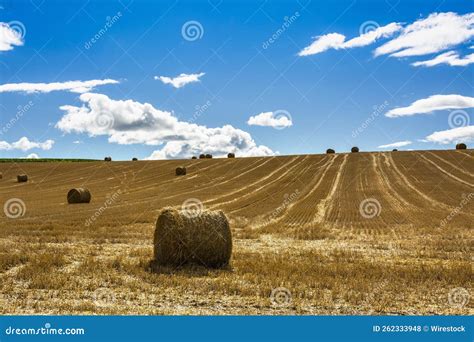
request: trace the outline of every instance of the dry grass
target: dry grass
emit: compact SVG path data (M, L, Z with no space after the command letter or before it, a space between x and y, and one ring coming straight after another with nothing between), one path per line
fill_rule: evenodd
M4 314L473 314L473 299L460 308L448 303L448 295L454 288L464 288L472 294L472 229L474 201L461 202L473 189L468 183L474 184L474 153L470 150L439 152L360 153L357 157L346 154L288 157L197 160L188 166L187 177L176 179L172 171L181 163L174 161L115 162L2 164L1 199L21 198L27 206L25 216L15 219L0 217L0 312ZM223 209L229 218L234 238L233 255L229 269L211 270L196 266L180 268L164 267L151 272L149 265L153 257L153 236L159 209L165 206L179 207L188 198L198 198L207 209ZM95 195L88 206L68 206L65 194L72 186L85 186ZM369 219L361 216L358 205L366 198L376 198L382 207L379 215ZM285 286L291 293L292 299L287 306L274 305L270 298L272 289ZM27 173L30 179L26 184L16 184L16 174ZM97 212L101 212L89 226L84 223ZM458 208L443 227L439 223Z

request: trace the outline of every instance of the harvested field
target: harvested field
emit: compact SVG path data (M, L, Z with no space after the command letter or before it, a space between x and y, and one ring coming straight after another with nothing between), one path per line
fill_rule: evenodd
M254 158L223 158L172 161L98 162L0 163L0 194L4 211L0 219L0 313L6 314L341 314L474 314L474 299L469 300L473 282L472 263L474 216L474 150L453 150L445 151L328 154ZM150 272L149 264L153 257L153 237L158 214L163 207L181 208L191 202L195 209L223 210L229 219L233 237L233 254L229 268L210 271L201 267L163 268ZM93 196L90 204L68 205L65 194L74 187L89 189ZM186 166L186 176L176 177L174 170L179 166ZM17 183L17 174L28 174L28 183Z

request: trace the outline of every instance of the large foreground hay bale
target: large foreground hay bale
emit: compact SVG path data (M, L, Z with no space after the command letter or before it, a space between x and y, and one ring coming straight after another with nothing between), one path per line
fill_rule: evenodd
M352 147L351 150L352 153L355 153L359 152L359 148L355 146L356 147Z
M233 153L228 153L227 157L230 158L235 158L235 154Z
M335 150L330 148L326 150L327 155L328 154L332 154L335 153Z
M17 180L19 183L22 182L27 182L28 180L28 176L25 174L20 174L22 175L17 175Z
M456 149L459 150L463 149L467 149L467 145L464 143L460 143L456 144Z
M186 175L186 168L184 167L177 167L175 171L176 175L177 176Z
M199 159L205 159L206 157L206 155L204 154L200 154L199 157Z
M112 161L112 159L109 155L108 157L106 157L105 156L104 161Z
M84 203L89 203L91 199L91 195L89 190L85 188L73 188L68 192L67 196L67 200L69 204Z
M207 159L212 159L212 155L210 154L206 154L205 157Z
M157 220L154 236L154 257L156 262L163 265L167 265L180 266L186 264L197 264L212 268L222 267L228 265L232 252L232 237L229 223L225 214L221 211L203 211L195 215L189 215L184 211L179 211L165 207L161 212Z

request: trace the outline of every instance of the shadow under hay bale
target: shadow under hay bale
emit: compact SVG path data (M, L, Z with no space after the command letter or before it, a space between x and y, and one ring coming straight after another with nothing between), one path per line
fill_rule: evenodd
M176 176L186 175L186 168L184 167L177 167L175 171Z
M104 161L108 161L108 162L112 161L112 158L110 157L106 157L105 156Z
M90 203L91 199L91 195L89 190L85 188L74 188L69 191L67 195L67 200L69 204L88 203Z
M351 149L351 153L355 153L359 152L359 148L357 147L352 147Z
M161 212L157 220L154 236L154 259L157 264L165 266L199 265L211 268L219 268L228 266L232 252L232 236L228 220L223 211L203 211L196 215L187 214L186 212L168 208L164 208Z
M456 145L456 150L462 150L467 149L467 145L464 143L459 143L457 144Z
M211 154L206 154L205 157L207 159L212 159L213 158Z
M335 153L335 150L330 148L326 150L327 155L328 154L332 154Z
M19 183L23 182L27 182L28 180L28 176L25 174L21 174L23 175L17 175L17 182Z

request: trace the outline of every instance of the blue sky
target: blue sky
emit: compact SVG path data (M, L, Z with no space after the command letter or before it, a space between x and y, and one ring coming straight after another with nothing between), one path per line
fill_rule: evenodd
M341 153L356 145L363 151L390 150L394 142L399 149L448 149L458 141L473 142L474 28L473 2L469 1L224 1L54 1L0 1L0 29L0 95L0 157L24 157L34 154L44 157L102 158L110 154L115 160L137 158L186 158L199 153L254 155L320 153L330 147ZM93 81L97 86L69 85L67 81ZM181 73L184 85L172 86Z

